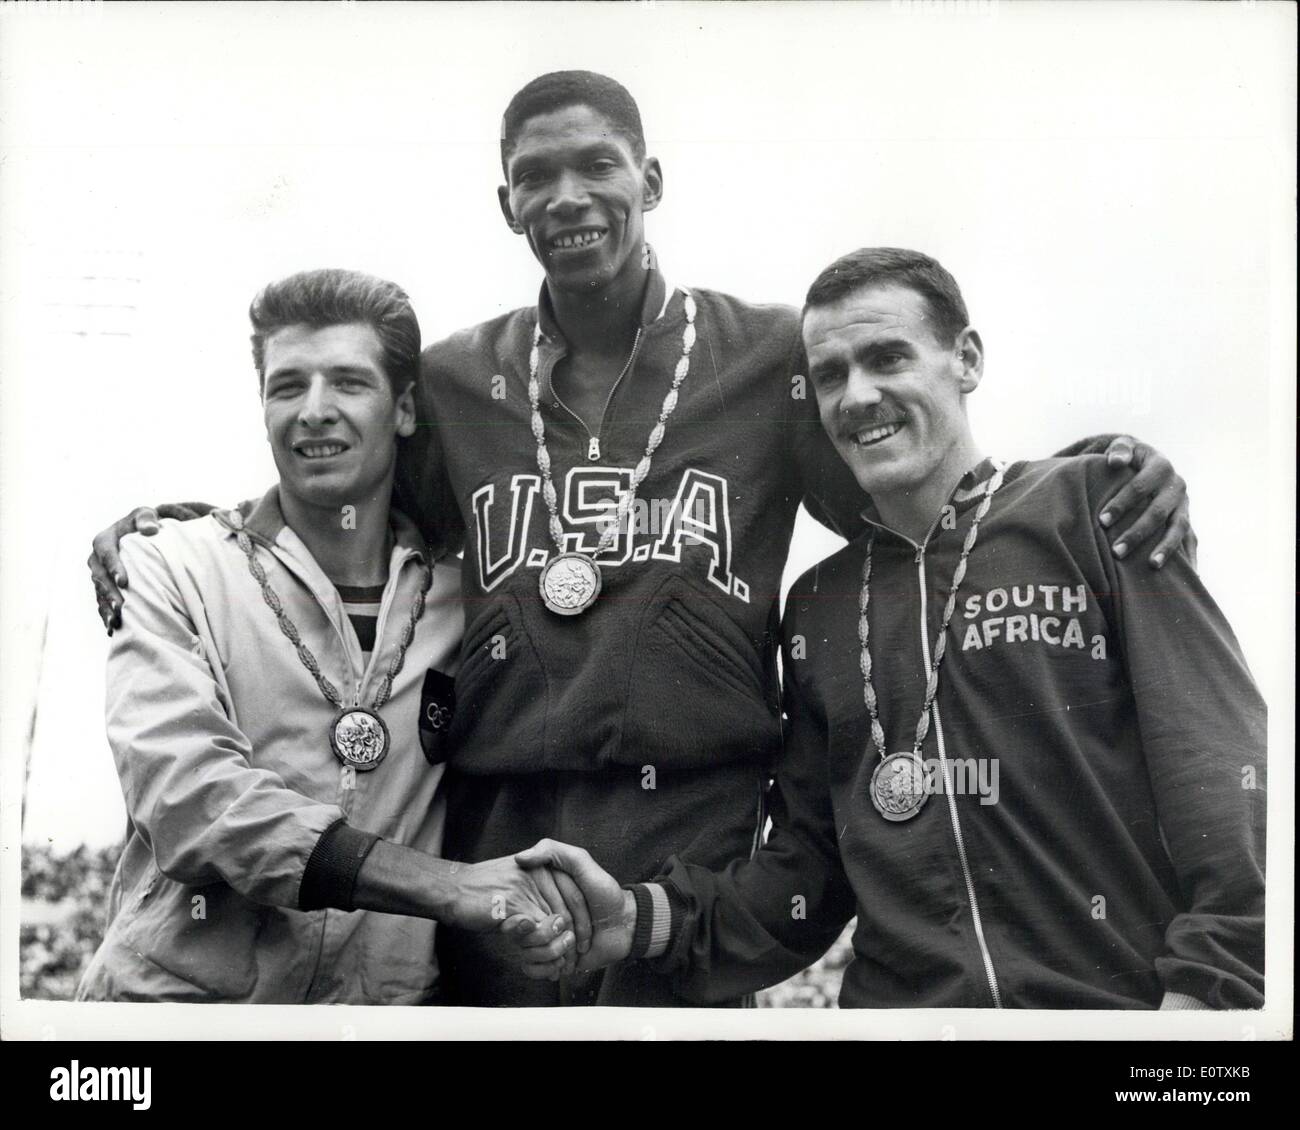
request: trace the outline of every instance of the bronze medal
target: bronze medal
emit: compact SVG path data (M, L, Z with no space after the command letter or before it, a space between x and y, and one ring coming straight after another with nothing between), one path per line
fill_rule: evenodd
M363 707L356 706L343 710L336 716L330 728L329 735L331 747L340 761L360 771L373 770L383 761L388 751L390 740L386 725L378 714Z
M585 555L571 552L555 555L542 569L539 580L539 588L542 599L549 610L560 615L571 616L584 612L593 604L601 590L601 572L596 562Z
M899 822L911 819L919 813L927 799L924 767L919 757L911 752L892 754L880 762L873 772L870 784L871 799L878 812L888 821Z
M863 698L870 720L872 744L880 759L872 774L869 788L872 803L884 819L891 822L908 821L919 813L928 797L926 772L920 754L925 742L938 689L940 666L946 651L947 634L970 553L974 547L980 524L990 508L992 498L1003 482L1005 465L1000 465L990 477L965 539L946 602L934 648L924 698L916 727L913 751L885 755L885 732L879 716L878 702L872 676L873 666L869 645L870 635L869 611L875 530L869 534L862 569L858 630L860 649L859 664L863 680ZM919 549L916 561L923 560Z

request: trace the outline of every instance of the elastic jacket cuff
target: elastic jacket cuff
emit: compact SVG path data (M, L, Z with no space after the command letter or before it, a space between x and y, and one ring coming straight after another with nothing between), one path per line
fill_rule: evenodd
M1160 1010L1210 1010L1211 1006L1194 997L1180 992L1166 991L1159 1007Z
M636 906L637 916L630 957L635 960L656 958L664 954L680 930L683 915L681 906L664 885L656 883L630 885L626 888L632 892Z
M298 908L305 911L326 908L352 910L356 876L379 836L350 827L344 819L340 819L323 832L309 857L300 886Z

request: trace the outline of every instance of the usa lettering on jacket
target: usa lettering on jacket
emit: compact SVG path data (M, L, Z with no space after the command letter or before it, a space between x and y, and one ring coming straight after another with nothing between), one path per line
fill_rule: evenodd
M723 476L688 467L682 473L672 498L635 499L628 516L608 550L599 557L602 568L653 560L680 563L684 544L704 545L711 554L706 577L717 589L748 604L750 595L749 585L733 573L729 483ZM488 593L521 568L542 568L550 558L551 549L528 545L534 514L542 514L540 495L543 483L539 474L515 474L499 499L496 483L486 483L473 493L474 541L480 587ZM632 468L582 466L571 468L565 475L559 510L565 527L563 552L595 553L616 501L631 490Z

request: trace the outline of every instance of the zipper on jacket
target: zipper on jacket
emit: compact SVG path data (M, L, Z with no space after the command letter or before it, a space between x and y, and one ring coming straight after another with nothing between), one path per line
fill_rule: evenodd
M934 725L950 818L969 902L976 937L980 950L988 987L996 1008L1002 1008L1001 995L991 957L983 932L981 918L963 838L947 760L937 700L932 706ZM927 678L931 667L926 591L925 552L929 538L938 524L934 524L928 532L925 539L916 549L915 559L921 603L920 621L922 650Z
M598 461L601 457L600 437L603 431L603 424L614 394L623 380L631 369L637 356L645 327L638 327L634 339L633 346L627 361L609 390L597 426L596 433L592 432L587 423L563 402L553 383L553 363L548 374L551 378L551 388L555 403L561 407L583 427L588 436L587 458L590 462Z

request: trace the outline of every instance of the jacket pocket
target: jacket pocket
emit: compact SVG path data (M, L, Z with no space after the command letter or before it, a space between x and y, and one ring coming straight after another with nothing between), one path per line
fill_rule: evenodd
M467 627L465 639L461 652L461 660L455 681L459 687L474 685L494 662L498 662L508 650L508 645L513 634L506 609L499 605L488 610L473 624Z
M689 660L708 676L745 697L762 696L762 686L757 676L729 650L727 642L723 640L708 626L687 612L680 599L674 598L666 604L662 613L651 629L652 633L658 633L675 643ZM746 641L744 646L748 649L751 645Z
M248 1001L257 985L257 942L266 908L250 903L223 882L194 887L176 882L157 871L156 865L151 877L109 930L104 946L116 939L117 955L109 971L120 987L129 984L140 999L179 999L202 998L226 1001Z
M663 757L669 763L686 766L769 761L779 749L781 730L773 694L755 643L717 605L712 595L700 591L687 579L676 576L668 578L649 603L638 631L629 681L622 759L628 762Z

